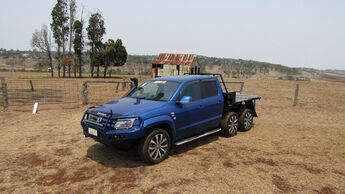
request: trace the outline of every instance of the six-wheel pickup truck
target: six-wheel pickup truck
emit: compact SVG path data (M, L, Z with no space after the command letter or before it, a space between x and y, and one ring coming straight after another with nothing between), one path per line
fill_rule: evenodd
M159 163L168 157L170 149L172 145L180 145L194 140L220 131L223 135L228 137L236 135L238 130L249 131L253 125L253 117L257 117L255 109L255 100L262 98L260 96L246 95L234 92L228 92L221 74L208 74L206 75L187 75L157 78L146 81L138 87L137 80L132 78L136 86L122 98L114 101L109 102L98 107L91 107L87 109L82 118L81 123L85 137L91 137L100 142L107 145L118 144L132 142L137 144L139 156L145 161L149 163ZM221 82L217 79L220 77Z

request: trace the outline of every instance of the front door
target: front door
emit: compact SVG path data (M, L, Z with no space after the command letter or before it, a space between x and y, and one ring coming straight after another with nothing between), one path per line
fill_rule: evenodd
M191 96L192 98L192 103L190 104L177 104L175 113L176 117L175 123L176 131L176 135L177 139L181 139L192 136L197 133L200 128L198 126L201 120L199 115L204 115L203 110L204 112L203 107L201 103L201 94L200 81L192 81L194 82L187 83L182 89L179 95L178 101L179 100L184 96Z

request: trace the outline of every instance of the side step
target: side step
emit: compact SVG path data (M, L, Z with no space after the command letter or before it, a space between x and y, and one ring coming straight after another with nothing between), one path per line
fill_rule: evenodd
M205 133L192 137L185 139L181 141L175 143L175 145L179 146L180 145L190 142L203 137L216 133L220 131L221 131L220 127L219 129L215 129L211 131L209 131Z

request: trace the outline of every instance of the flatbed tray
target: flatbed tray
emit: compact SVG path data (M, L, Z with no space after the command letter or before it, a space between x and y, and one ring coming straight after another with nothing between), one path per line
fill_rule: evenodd
M236 93L236 99L235 103L238 103L243 101L254 100L261 99L261 98L260 96L252 95L248 95L244 94Z
M242 94L238 92L233 92L227 93L223 92L223 95L226 101L226 104L231 105L229 104L233 104L249 101L260 99L262 98L260 96L252 95Z

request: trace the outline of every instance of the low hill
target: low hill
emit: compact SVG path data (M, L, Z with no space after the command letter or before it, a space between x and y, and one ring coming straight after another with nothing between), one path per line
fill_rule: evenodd
M272 64L272 63L249 60L226 58L221 58L202 56L198 55L198 61L201 66L201 72L223 73L225 77L234 78L268 79L307 80L318 77L317 75L321 73L330 74L336 76L345 76L345 71L329 70L323 71L307 68L293 68L277 64ZM45 59L45 53L34 50L25 51L0 49L0 71L47 71L48 67L48 64ZM116 74L134 74L151 75L151 66L152 62L158 55L129 55L126 64L121 67L112 67L112 72ZM84 52L83 60L85 64L82 71L89 72L89 57ZM53 57L57 54L53 52ZM52 63L56 64L55 59Z

